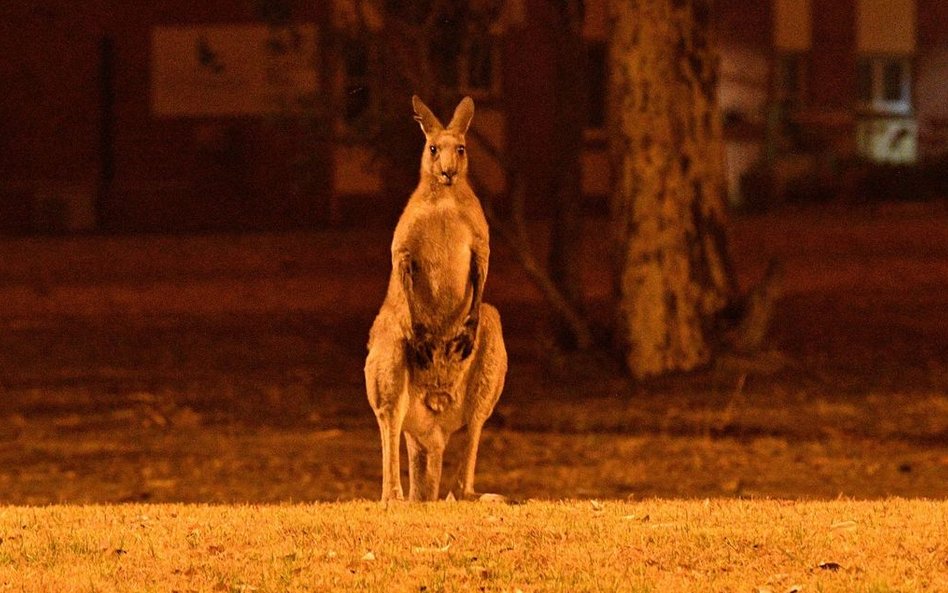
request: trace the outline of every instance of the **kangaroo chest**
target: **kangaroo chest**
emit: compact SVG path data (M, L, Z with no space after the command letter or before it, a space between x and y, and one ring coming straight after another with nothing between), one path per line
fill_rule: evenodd
M413 303L420 321L426 322L435 328L448 328L456 324L467 311L472 293L472 286L470 281L473 235L472 228L453 201L444 200L431 204L426 204L415 213L405 230L402 248L407 250L411 263L412 288L414 293Z

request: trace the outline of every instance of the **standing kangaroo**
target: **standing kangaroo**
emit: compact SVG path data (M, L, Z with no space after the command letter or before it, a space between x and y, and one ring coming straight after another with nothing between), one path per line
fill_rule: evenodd
M464 137L474 114L474 102L467 96L460 102L449 125L445 127L419 98L413 95L414 119L419 122L427 141L422 154L420 180L396 226L391 247L392 270L385 299L371 329L365 368L367 395L380 427L382 450L382 500L403 499L399 462L401 433L405 433L409 459L409 500L429 501L438 499L444 449L451 435L466 426L468 441L452 492L457 498L473 499L475 463L483 424L492 412L502 390L508 363L498 311L482 301L489 260L488 226L481 206L467 180L468 163Z

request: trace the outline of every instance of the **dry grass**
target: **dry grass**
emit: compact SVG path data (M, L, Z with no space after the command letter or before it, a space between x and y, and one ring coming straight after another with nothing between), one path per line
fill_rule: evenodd
M364 502L295 506L233 506L137 505L33 508L0 506L0 591L368 591L372 592L513 591L755 592L948 592L948 502L890 499L876 502L684 501L529 503L518 506L447 503L389 506Z

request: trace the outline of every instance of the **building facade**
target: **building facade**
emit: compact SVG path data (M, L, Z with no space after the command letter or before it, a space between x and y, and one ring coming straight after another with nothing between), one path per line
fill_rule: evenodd
M725 121L730 200L736 204L748 199L757 188L749 181L766 172L772 186L762 199L779 199L790 184L838 174L850 162L906 164L929 161L948 153L948 3L937 0L773 0L759 3L719 2L718 29L722 58L721 105Z
M292 8L293 27L265 25L257 3L231 0L141 2L44 0L5 5L0 35L0 231L167 231L310 227L392 220L407 196L389 194L370 147L345 140L344 131L364 108L371 55L327 41L354 16L351 1L279 3ZM787 180L840 159L860 157L881 162L912 162L946 153L948 145L948 4L944 0L717 0L715 17L722 58L720 96L725 121L729 191L732 202L745 201L755 170L777 170ZM555 130L551 57L558 42L551 26L548 0L510 0L482 42L454 48L445 70L461 92L473 95L478 106L475 125L489 142L517 155L518 166L530 185L531 212L543 213L553 166L547 151ZM581 187L591 209L602 208L611 183L604 127L608 22L605 0L587 0L585 17L587 112ZM503 165L474 145L475 166L489 191L504 191ZM301 104L314 98L333 108L319 119L296 117Z

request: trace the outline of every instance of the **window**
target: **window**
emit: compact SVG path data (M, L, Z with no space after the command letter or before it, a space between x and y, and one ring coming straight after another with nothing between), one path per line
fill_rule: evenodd
M901 101L907 99L903 94L903 81L907 78L903 72L903 64L898 61L888 61L883 68L883 94L884 100L888 102Z
M359 120L368 110L370 106L371 96L369 80L369 50L365 45L349 39L344 45L345 93L344 99L345 119L347 123L353 123Z
M789 52L778 55L775 68L775 94L777 101L788 107L800 107L805 103L806 87L806 56L799 52Z
M489 93L494 90L495 72L495 61L494 52L488 39L482 38L469 41L467 51L464 55L466 59L465 70L467 75L465 85L468 90Z
M910 163L915 161L917 154L917 126L912 115L911 81L911 62L907 56L867 55L857 61L858 97L861 113L857 123L857 148L863 156L877 162Z
M857 64L857 97L863 108L876 113L899 114L910 114L912 109L911 90L911 73L910 60L905 57L874 56L860 58Z
M859 60L857 67L857 95L860 103L869 104L872 102L873 94L873 80L872 65L869 60Z
M499 44L493 36L472 36L462 41L457 34L434 39L431 56L439 84L447 88L456 89L460 92L482 98L499 93Z
M587 103L587 128L594 129L601 129L605 127L606 113L607 63L607 48L605 43L600 41L588 41L586 51L586 85L588 90Z

